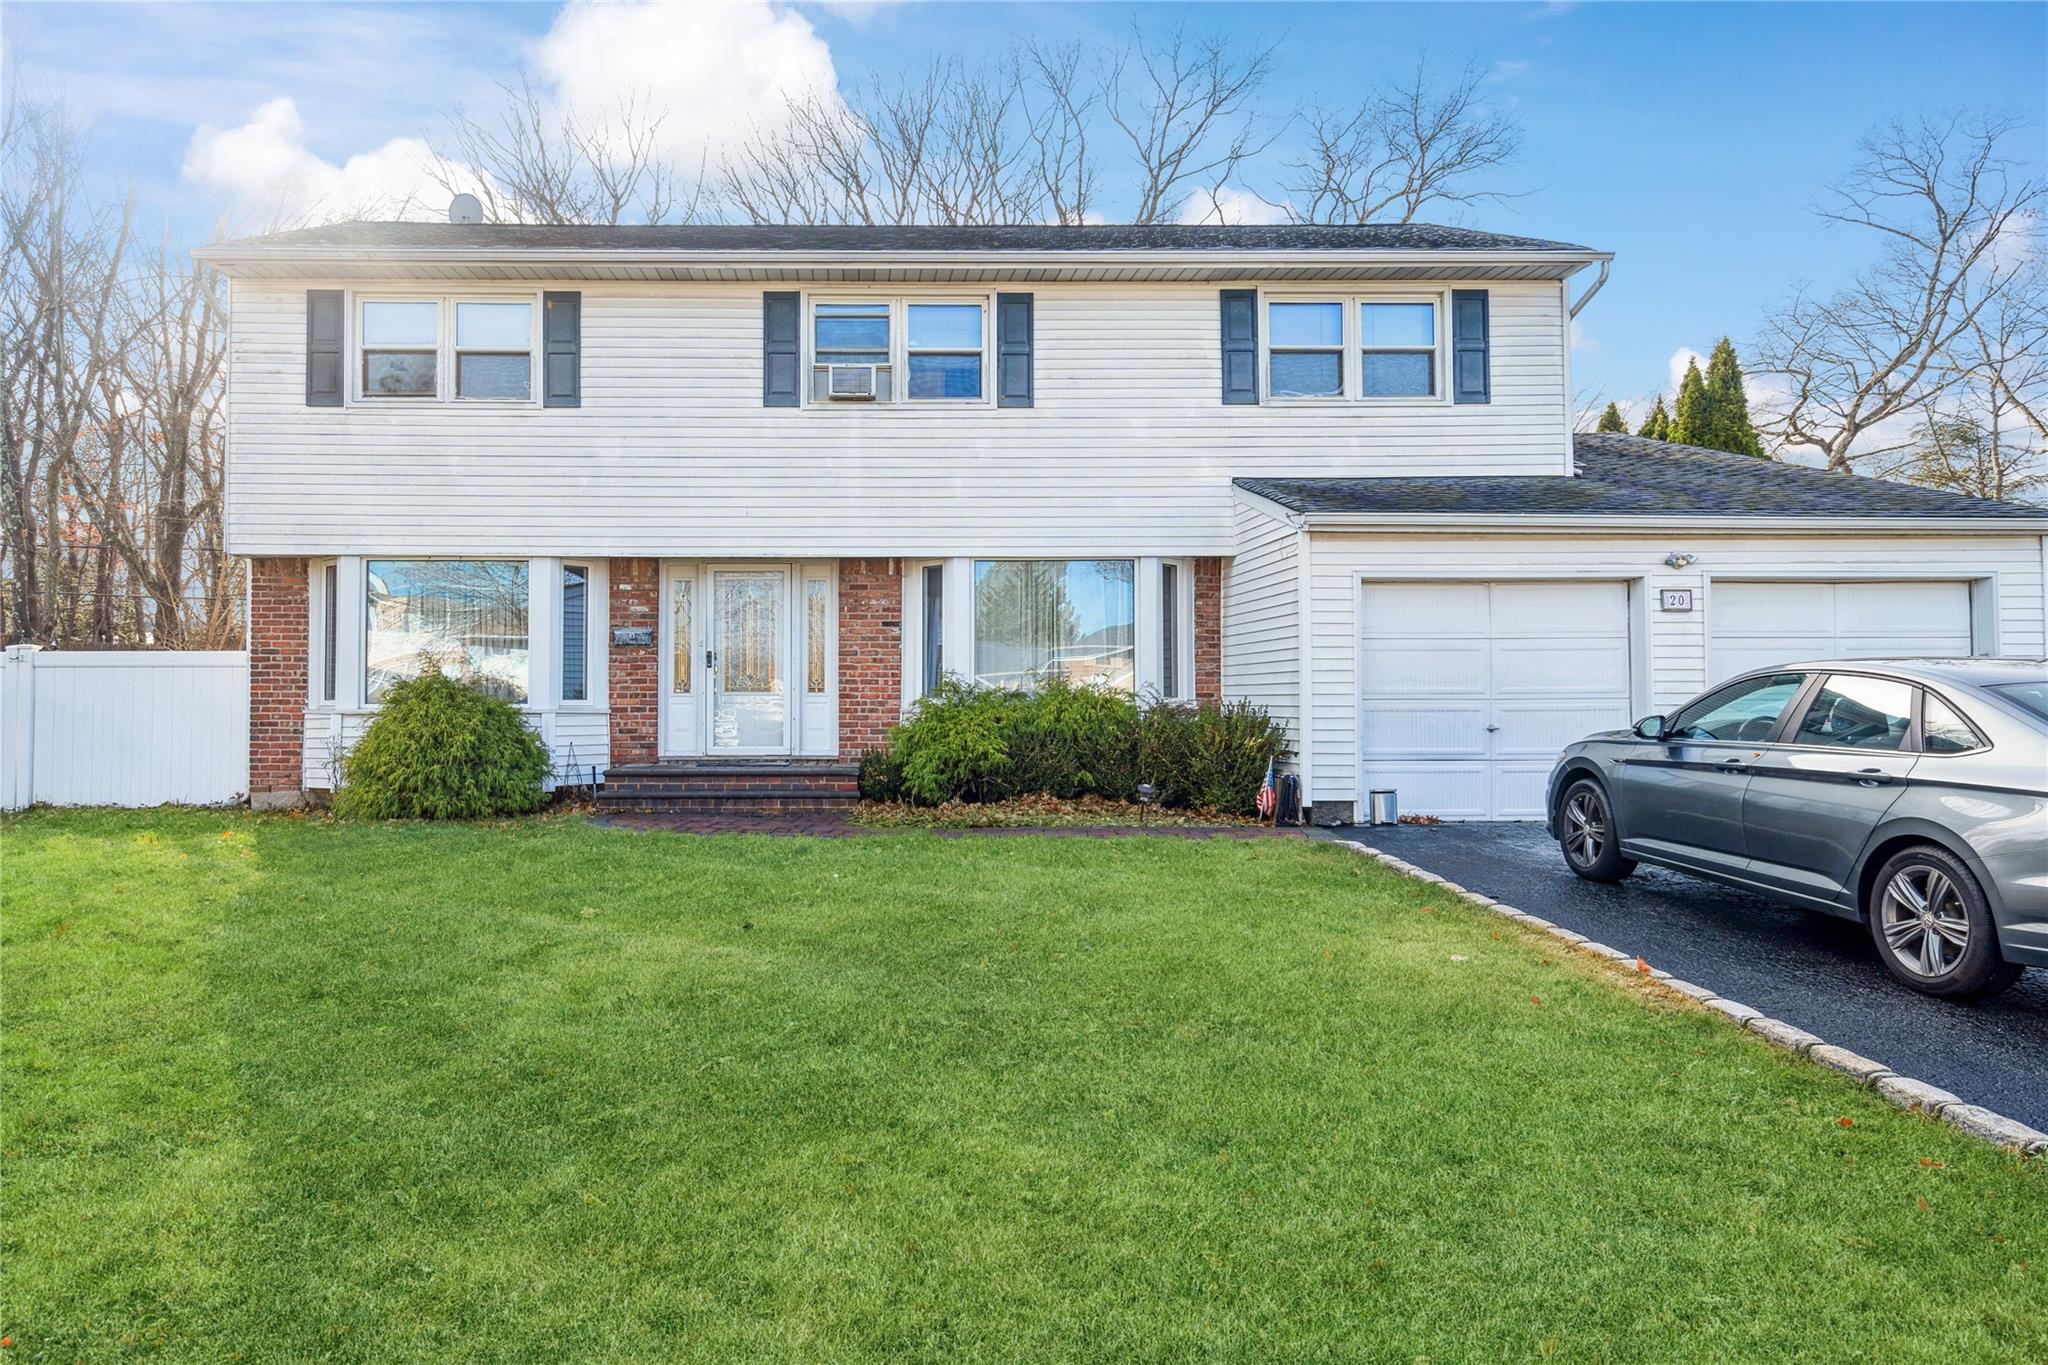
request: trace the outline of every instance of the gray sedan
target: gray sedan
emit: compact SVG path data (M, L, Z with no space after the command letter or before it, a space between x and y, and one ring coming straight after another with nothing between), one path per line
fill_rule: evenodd
M1572 871L1592 881L1617 881L1645 861L1749 888L1837 916L1865 920L1884 966L1910 987L1937 995L1983 995L2009 987L2026 965L2048 966L2048 662L2037 660L1832 660L1747 673L1665 716L1649 716L1629 730L1594 735L1564 750L1549 781L1550 826Z

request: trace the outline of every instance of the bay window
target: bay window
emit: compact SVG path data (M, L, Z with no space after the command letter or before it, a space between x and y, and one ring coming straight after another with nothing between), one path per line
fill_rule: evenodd
M1136 682L1134 562L1130 560L1011 560L974 563L973 680L982 685L1024 687L1057 676L1071 683L1134 691Z
M491 695L522 704L529 700L528 565L525 560L371 560L366 565L365 701L380 704L393 686L435 667Z

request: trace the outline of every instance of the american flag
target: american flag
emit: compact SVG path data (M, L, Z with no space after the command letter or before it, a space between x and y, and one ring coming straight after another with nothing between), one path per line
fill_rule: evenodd
M1259 791L1256 798L1256 809L1262 818L1269 818L1273 815L1276 803L1276 795L1272 760L1270 759Z

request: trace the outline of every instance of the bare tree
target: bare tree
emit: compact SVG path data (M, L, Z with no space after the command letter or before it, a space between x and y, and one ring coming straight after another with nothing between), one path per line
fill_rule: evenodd
M1516 197L1477 178L1508 166L1519 155L1521 135L1518 120L1484 101L1482 74L1468 66L1449 88L1432 88L1425 64L1418 63L1411 81L1370 93L1348 112L1316 107L1303 114L1308 146L1303 158L1288 164L1295 177L1286 187L1291 217L1309 223L1411 222L1433 205L1464 207Z
M1818 211L1826 221L1876 234L1879 258L1844 288L1825 296L1803 290L1764 323L1751 373L1779 376L1786 391L1757 424L1766 441L1781 449L1813 451L1833 470L1848 472L1858 460L1894 457L1914 443L1911 437L1885 435L1880 426L1931 409L1968 380L1973 368L1955 359L1983 320L1998 313L2031 278L2023 251L2015 250L2048 189L2041 181L2018 174L2003 146L2024 124L2015 116L1977 112L1889 124L1864 140L1860 160Z
M1271 144L1255 102L1272 69L1273 47L1249 49L1224 36L1189 38L1183 25L1157 41L1149 40L1134 22L1133 42L1107 59L1096 72L1100 102L1111 123L1122 133L1134 164L1134 196L1128 220L1136 225L1175 221L1194 192L1206 188L1213 211L1218 189Z
M502 83L499 106L481 113L456 109L447 141L435 147L431 177L447 193L476 192L491 221L544 224L596 224L692 222L703 210L702 173L686 179L664 157L660 133L666 116L643 98L623 95L611 118L593 122L554 107L537 94L523 71L515 82Z
M791 101L779 126L758 130L719 164L720 191L730 208L755 223L940 223L996 225L1035 221L1042 201L1014 68L973 68L942 61L893 86L872 79L851 97L814 91Z
M1084 49L1078 41L1063 44L1027 43L1014 58L1014 77L1034 159L1035 178L1045 209L1056 224L1075 225L1086 223L1095 199L1098 169L1089 152L1090 124L1101 102L1101 92L1087 81Z

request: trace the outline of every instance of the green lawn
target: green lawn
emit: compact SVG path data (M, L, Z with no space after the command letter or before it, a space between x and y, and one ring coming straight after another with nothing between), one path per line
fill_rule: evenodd
M554 817L490 827L348 826L243 813L35 813L0 824L4 911L4 1359L654 1359L888 1360L2048 1359L2048 1163L2026 1163L1886 1104L1709 1016L1343 851L1299 841L883 837L826 841L633 835Z

